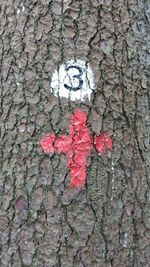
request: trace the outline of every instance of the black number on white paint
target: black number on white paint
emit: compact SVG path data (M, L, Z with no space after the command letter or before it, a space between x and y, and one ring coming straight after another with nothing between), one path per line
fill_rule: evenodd
M68 90L73 91L77 91L81 89L83 85L83 79L81 78L83 74L82 68L79 66L69 66L64 69L67 71L68 71L72 68L74 68L78 70L79 72L79 74L75 75L73 75L73 79L78 79L78 84L79 82L78 86L75 87L67 85L68 84L64 84L64 87Z
M56 97L60 97L61 98L63 97L68 98L72 101L80 100L81 102L85 101L88 97L89 101L92 93L95 88L94 77L94 75L89 63L86 62L82 60L78 59L75 60L73 59L59 66L59 68L55 70L52 76L51 83L51 92L53 92Z

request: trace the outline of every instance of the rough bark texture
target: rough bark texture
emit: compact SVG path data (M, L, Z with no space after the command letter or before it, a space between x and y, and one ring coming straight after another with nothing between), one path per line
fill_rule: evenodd
M1 207L0 212L0 247L1 253L0 266L5 267L33 266L38 267L132 267L148 267L150 262L150 196L148 176L150 171L149 136L150 129L149 110L150 103L148 86L150 57L150 0L68 0L39 1L35 0L29 1L1 1L0 10L0 62L1 66L0 75L1 104L0 108L1 118L1 163L0 188ZM70 117L74 110L80 107L88 116L88 125L93 134L106 130L113 136L113 151L100 158L96 152L92 153L87 170L87 184L81 191L69 189L69 173L67 172L65 155L45 155L39 147L39 141L47 132L67 133ZM91 100L83 104L78 101L74 102L54 97L50 89L51 75L58 65L73 58L77 58L89 62L94 72L96 88Z

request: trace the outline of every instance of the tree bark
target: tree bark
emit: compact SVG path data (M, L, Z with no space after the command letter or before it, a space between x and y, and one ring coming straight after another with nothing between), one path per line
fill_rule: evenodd
M149 189L150 157L149 135L150 131L150 123L149 110L150 106L149 89L150 37L150 0L89 0L77 1L73 0L31 1L1 1L0 8L0 62L1 66L0 77L1 104L0 108L1 118L1 145L0 210L0 247L1 253L0 266L5 267L9 266L59 267L148 267L150 262L150 193ZM113 149L104 156L99 156L93 149L87 169L87 183L81 190L69 189L70 174L67 170L65 156L56 154L52 155L43 153L38 143L44 135L51 132L56 134L63 133L68 133L70 116L78 107L88 115L88 126L94 135L106 130L112 136L113 144ZM95 81L95 88L90 101L80 102L54 96L50 86L53 73L59 65L72 59L79 59L89 63L93 70Z

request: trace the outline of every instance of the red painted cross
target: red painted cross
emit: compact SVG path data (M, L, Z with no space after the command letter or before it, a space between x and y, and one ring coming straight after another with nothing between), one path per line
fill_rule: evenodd
M84 186L86 179L86 174L87 158L90 154L94 146L99 154L103 154L112 149L112 141L106 132L99 135L95 135L94 137L90 134L86 125L87 117L83 111L78 110L71 116L69 129L70 135L60 135L57 137L55 137L54 133L45 136L40 142L40 144L44 152L53 154L56 150L60 154L62 153L66 155L67 166L70 172L70 187L80 187Z

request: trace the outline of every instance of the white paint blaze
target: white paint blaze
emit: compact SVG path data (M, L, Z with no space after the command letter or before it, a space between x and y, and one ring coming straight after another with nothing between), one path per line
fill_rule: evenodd
M90 98L91 94L94 89L94 75L92 70L89 64L81 60L71 60L66 63L61 65L53 74L51 84L51 89L55 96L63 97L68 98L73 101L78 100L84 101L87 97L90 101Z

